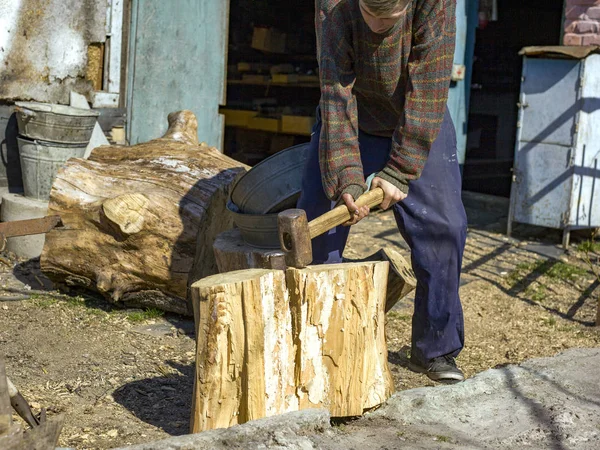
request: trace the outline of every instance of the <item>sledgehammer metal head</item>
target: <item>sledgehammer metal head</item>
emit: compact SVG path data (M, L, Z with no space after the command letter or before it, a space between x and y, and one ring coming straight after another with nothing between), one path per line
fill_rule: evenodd
M279 238L282 250L285 252L285 259L288 267L303 268L310 264L313 258L312 251L311 235L307 218L305 211L300 209L289 209L278 214L278 222Z

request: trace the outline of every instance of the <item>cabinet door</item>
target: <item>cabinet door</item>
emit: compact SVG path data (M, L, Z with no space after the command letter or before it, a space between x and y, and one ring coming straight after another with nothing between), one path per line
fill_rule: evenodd
M581 66L578 60L559 60L526 58L524 62L520 104L517 144L514 166L515 182L512 189L512 205L515 221L554 228L562 228L567 224L571 198L573 145L573 138L579 110L578 92Z
M592 54L586 58L583 64L583 70L581 94L581 110L578 122L578 129L575 147L573 186L571 212L569 218L569 225L573 227L600 227L600 54Z
M563 146L538 143L521 143L521 149L517 152L514 169L515 179L512 190L514 213L514 220L518 222L558 229L564 228L568 219L566 215L569 209L572 179L572 168L570 162L572 153L571 149Z
M521 89L521 105L523 109L521 124L520 141L561 145L568 147L572 147L576 120L579 108L578 99L578 94L581 64L579 60L566 60L534 58L526 58L523 67L523 77Z
M132 144L147 141L161 136L167 130L167 115L171 112L184 109L192 110L197 115L199 140L222 149L223 117L218 114L219 104L224 104L229 10L229 0L179 0L175 1L153 0L132 0L132 10L128 70L128 138Z

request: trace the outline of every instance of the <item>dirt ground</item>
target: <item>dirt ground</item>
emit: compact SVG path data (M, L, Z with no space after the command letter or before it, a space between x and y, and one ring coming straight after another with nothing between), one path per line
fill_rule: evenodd
M0 267L0 353L4 354L8 375L36 410L45 406L51 414L63 412L68 416L60 440L60 446L82 449L99 449L152 441L170 436L188 433L193 381L194 344L193 323L190 319L151 310L147 311L119 309L94 296L67 296L47 291L52 285L40 272L35 261L19 262L4 254ZM550 356L571 347L600 347L600 330L594 326L600 291L600 280L593 270L599 271L600 246L574 244L566 255L543 239L557 242L556 236L544 231L510 240L500 233L502 226L492 221L487 225L476 223L470 227L464 264L463 284L461 290L466 326L466 345L458 361L467 376L495 367L535 357ZM426 377L410 372L405 368L410 337L412 299L410 294L388 314L387 330L390 365L398 391L432 384ZM390 213L377 213L353 228L345 257L354 258L372 254L383 245L400 245L408 258L407 246L400 240Z

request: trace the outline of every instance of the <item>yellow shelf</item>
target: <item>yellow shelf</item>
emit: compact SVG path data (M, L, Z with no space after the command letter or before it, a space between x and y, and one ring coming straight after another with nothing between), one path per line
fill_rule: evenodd
M243 110L223 108L220 108L219 112L225 116L225 120L226 126L243 127L247 127L250 120L258 114L256 111Z
M230 85L246 85L269 86L294 87L307 88L318 88L320 87L319 83L304 83L300 82L296 83L280 83L268 81L263 82L240 80L229 80L226 82Z
M259 116L255 116L248 121L247 129L251 129L258 130L277 133L281 132L281 119L277 118L263 117Z
M290 135L307 136L311 136L311 132L302 132L282 131L268 130L246 126L234 125L226 123L225 126L227 127L236 128L240 128L248 130L259 131L264 131L277 134Z
M281 131L284 133L302 135L306 135L311 136L312 128L315 122L315 118L310 116L288 115L283 115L281 119Z

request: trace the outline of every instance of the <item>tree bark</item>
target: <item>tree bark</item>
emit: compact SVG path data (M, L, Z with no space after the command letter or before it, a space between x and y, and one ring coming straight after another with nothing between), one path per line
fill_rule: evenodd
M225 206L231 184L248 167L221 154L217 149L198 143L196 118L190 111L169 114L169 131L161 138L130 147L106 146L95 149L88 159L70 159L58 173L52 188L48 214L60 214L64 227L48 232L41 260L42 270L55 282L96 290L112 301L141 306L149 306L184 314L192 314L188 298L188 287L193 281L217 272L211 245L217 235L234 226Z
M225 427L255 419L307 408L328 408L333 417L355 416L384 402L393 393L393 383L387 360L387 349L384 330L384 312L388 266L386 262L319 266L283 271L263 269L251 269L212 276L193 284L192 291L197 333L196 375L192 411L192 432Z

